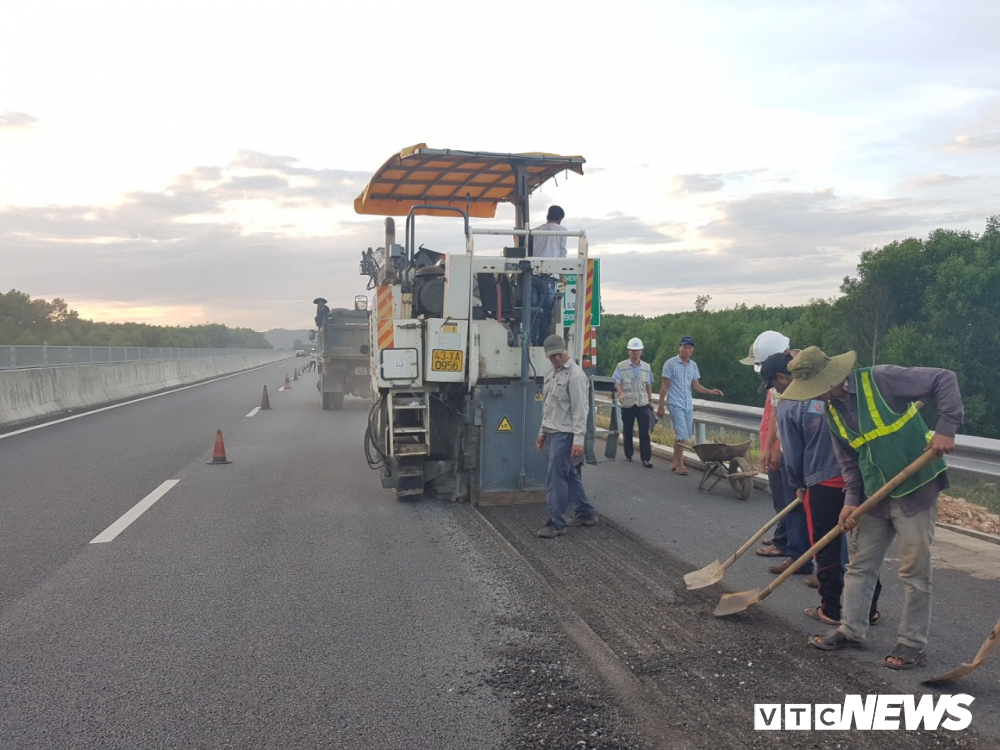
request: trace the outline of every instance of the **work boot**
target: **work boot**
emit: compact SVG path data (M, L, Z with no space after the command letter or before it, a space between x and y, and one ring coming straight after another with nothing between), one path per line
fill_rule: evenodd
M548 539L567 534L565 528L559 529L551 525L547 524L537 531L537 537Z
M566 523L569 526L593 526L597 525L599 521L598 517L595 514L594 516L584 517L582 518L578 516L567 520Z

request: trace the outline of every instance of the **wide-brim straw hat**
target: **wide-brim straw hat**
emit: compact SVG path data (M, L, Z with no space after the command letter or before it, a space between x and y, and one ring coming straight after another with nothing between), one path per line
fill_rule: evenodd
M827 355L817 347L812 346L803 350L788 363L787 368L792 378L791 385L780 395L783 400L804 401L817 398L844 382L855 366L857 358L856 352L852 351L832 357Z

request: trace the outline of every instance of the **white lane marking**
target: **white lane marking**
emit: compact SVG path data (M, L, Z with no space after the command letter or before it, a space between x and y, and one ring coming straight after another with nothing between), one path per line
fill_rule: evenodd
M283 386L281 387L279 387L278 391L284 391L285 389L285 387Z
M275 363L269 363L255 368L225 375L214 379L181 387L171 390L100 408L91 410L71 416L6 433L0 434L0 440L35 430L109 410L154 398L168 395L191 388L207 385L225 379L252 372Z
M260 411L261 407L255 407L252 411L247 414L246 417L253 417L256 413Z
M128 511L110 526L91 541L92 544L110 542L115 538L179 482L179 479L167 480Z

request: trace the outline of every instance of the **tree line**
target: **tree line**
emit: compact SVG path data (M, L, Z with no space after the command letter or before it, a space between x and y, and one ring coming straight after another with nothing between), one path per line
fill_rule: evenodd
M185 327L175 326L158 326L140 323L107 323L81 319L76 310L70 310L64 299L56 298L50 302L40 298L33 299L25 293L12 288L8 293L0 293L0 345L104 346L131 347L268 349L272 348L263 334L247 328L230 328L224 325L209 323Z
M645 344L644 358L658 375L664 361L677 353L680 336L694 336L702 384L725 391L725 402L759 406L764 398L756 393L759 381L749 368L738 363L759 333L770 328L788 335L794 347L818 346L831 355L854 349L860 365L891 364L950 368L957 373L967 416L963 433L1000 439L1000 281L1000 216L991 216L982 233L941 229L931 232L926 239L908 238L862 252L855 275L845 277L836 298L814 300L797 307L742 306L709 312L707 295L696 299L696 310L653 317L604 315L598 335L598 364L602 373L611 374L616 363L625 358L628 338L638 335Z

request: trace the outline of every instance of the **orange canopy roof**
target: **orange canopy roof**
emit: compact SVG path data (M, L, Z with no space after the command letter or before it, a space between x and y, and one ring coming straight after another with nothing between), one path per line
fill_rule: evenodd
M522 163L527 171L529 193L555 175L568 170L582 175L585 159L580 156L561 156L543 153L511 154L430 149L424 144L416 144L393 156L376 172L354 204L356 213L396 216L407 215L414 205L430 204L468 209L470 217L494 218L498 202L513 202L515 183L514 163Z

